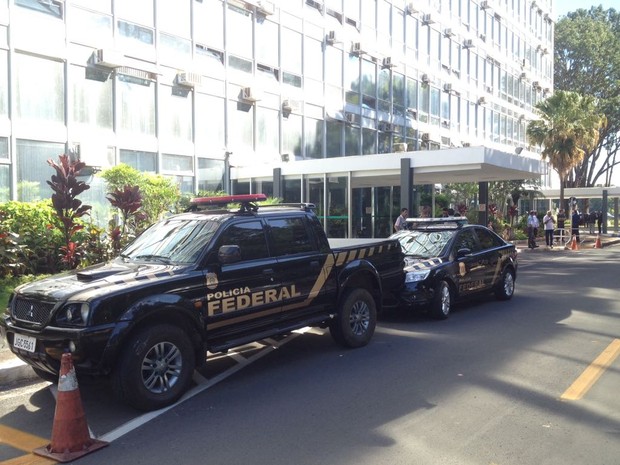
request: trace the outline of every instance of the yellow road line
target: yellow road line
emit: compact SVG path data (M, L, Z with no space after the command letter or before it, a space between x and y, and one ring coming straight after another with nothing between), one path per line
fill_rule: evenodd
M583 372L561 396L561 400L578 400L582 398L606 370L620 354L620 339L614 339L609 345Z
M35 455L33 453L0 462L0 465L50 465L58 463L51 459Z
M36 448L45 446L49 443L48 439L43 438L12 428L0 424L0 442L14 448L26 452L30 453L0 462L0 465L49 465L56 462L52 460L32 454L31 451Z

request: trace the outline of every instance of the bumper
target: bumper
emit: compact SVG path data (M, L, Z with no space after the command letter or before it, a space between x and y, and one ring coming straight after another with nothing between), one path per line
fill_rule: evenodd
M41 370L57 375L59 371L62 354L71 351L76 372L88 375L99 375L106 374L107 370L101 363L105 349L114 330L114 325L89 328L69 328L47 327L38 331L17 327L9 317L5 316L0 319L0 336L7 341L9 348L15 355L26 363ZM36 338L36 344L34 352L18 349L12 345L16 334Z
M431 303L435 294L434 288L428 285L430 284L423 282L409 283L405 284L400 294L400 305L411 308L425 306Z

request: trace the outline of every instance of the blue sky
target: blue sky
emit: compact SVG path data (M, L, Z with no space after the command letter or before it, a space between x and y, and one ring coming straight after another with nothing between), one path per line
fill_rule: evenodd
M604 9L613 8L620 11L620 0L598 0L600 1L592 0L588 1L580 0L554 0L553 4L556 21L561 16L565 15L580 8L588 9L592 6L597 6L602 5Z

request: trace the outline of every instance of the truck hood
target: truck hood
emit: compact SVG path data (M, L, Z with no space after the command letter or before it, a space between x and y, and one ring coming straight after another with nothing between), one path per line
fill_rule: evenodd
M446 260L440 257L430 258L424 258L424 259L409 257L405 257L405 262L404 271L406 272L424 270L433 268L443 264Z
M57 301L69 299L84 301L89 301L104 294L109 294L121 289L126 290L132 287L143 286L150 281L161 282L162 278L173 276L181 267L163 264L123 262L119 260L95 265L77 271L73 271L56 275L40 280L25 284L16 289L16 294L21 297L32 298L48 301Z

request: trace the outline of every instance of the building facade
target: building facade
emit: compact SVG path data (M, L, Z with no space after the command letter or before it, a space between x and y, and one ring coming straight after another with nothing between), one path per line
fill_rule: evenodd
M417 182L478 181L536 176L538 155L527 150L525 129L534 105L553 89L553 43L552 0L285 0L278 2L259 0L0 0L0 200L31 200L50 196L45 182L52 173L46 161L68 151L99 170L121 163L174 178L183 192L225 190L237 193L258 192L316 204L330 236L386 235L401 205L411 203ZM102 181L95 176L91 181L93 199L105 197ZM453 177L445 173L477 163L466 178ZM480 146L486 150L482 162L470 161ZM416 172L428 174L416 181ZM499 169L492 177L484 174Z

